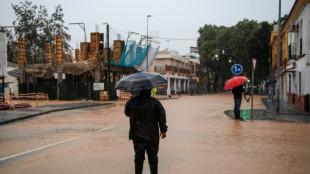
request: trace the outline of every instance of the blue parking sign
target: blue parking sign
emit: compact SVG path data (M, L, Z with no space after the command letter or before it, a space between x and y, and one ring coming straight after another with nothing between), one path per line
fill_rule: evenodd
M236 75L238 75L242 73L243 69L241 65L239 64L234 64L231 69L232 73Z

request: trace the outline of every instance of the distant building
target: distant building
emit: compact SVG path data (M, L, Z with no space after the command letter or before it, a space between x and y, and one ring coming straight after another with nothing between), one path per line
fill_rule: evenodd
M192 94L197 92L197 80L200 61L198 55L190 53L185 55L181 55L176 51L166 49L162 51L159 51L153 64L149 72L157 72L162 74L166 76L168 81L166 86L160 86L157 93L164 95L171 95L181 93L187 93Z

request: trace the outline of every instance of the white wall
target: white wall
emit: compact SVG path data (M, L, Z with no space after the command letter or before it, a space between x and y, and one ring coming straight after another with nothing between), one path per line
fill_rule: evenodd
M296 24L299 24L299 32L297 35L297 56L299 56L300 51L300 47L299 38L302 38L302 52L305 56L297 60L296 61L296 76L293 76L293 81L295 81L291 83L296 85L291 86L291 93L295 93L295 94L299 95L303 95L310 94L310 4L307 4L295 21ZM299 84L299 81L299 72L301 72L301 80ZM299 93L299 86L301 83L301 89L300 94ZM288 81L288 76L287 79ZM295 88L294 90L292 89Z
M0 32L0 77L4 77L7 76L7 53L6 40L6 36L5 32Z

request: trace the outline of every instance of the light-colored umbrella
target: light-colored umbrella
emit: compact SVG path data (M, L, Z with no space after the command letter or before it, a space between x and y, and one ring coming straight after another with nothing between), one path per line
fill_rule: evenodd
M167 81L166 77L163 75L158 73L146 72L137 72L139 73L135 73L123 78L118 81L115 87L116 89L128 91L138 91L146 89L151 89L160 85L165 85Z

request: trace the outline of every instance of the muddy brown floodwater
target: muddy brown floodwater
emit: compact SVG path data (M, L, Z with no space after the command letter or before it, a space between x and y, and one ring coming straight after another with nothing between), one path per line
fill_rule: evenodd
M236 121L225 115L224 110L233 110L233 96L229 93L223 93L200 96L193 96L183 95L177 99L161 100L166 110L168 130L167 138L160 141L159 162L159 173L166 174L263 174L308 174L310 170L310 124L266 121ZM129 120L123 113L124 103L115 102L116 106L108 107L104 106L53 113L48 115L23 122L0 127L0 158L69 139L67 142L0 162L0 173L19 173L28 174L42 173L46 174L55 173L73 174L77 173L134 174L133 149L132 142L128 140ZM267 96L254 96L254 109L266 109L260 99ZM251 105L243 100L241 109L250 109ZM148 164L145 160L144 173L149 174Z

